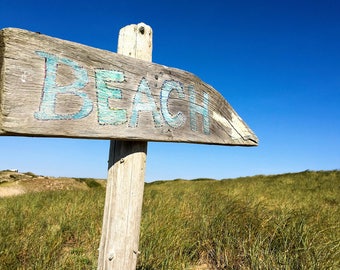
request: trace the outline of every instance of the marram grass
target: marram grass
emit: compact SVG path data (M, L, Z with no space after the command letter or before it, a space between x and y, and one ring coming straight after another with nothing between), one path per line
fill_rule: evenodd
M172 181L163 181L147 184L145 188L141 229L140 252L137 269L141 270L176 269L320 269L340 269L340 171L329 171L319 172L307 171L301 173L228 179L219 181L199 179L191 181L180 180ZM15 197L0 199L0 269L96 269L101 229L105 190L100 187L94 187L88 190L58 191L27 194Z

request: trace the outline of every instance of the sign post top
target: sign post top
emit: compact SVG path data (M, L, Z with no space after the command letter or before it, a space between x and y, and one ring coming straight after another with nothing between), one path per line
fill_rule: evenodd
M67 41L19 29L9 28L0 31L0 135L60 137L129 140L150 141L185 142L211 144L249 146L257 146L258 140L256 136L237 114L223 97L214 88L200 80L197 76L185 71L148 62L152 59L141 60ZM152 34L151 28L144 24L139 24L138 35ZM152 50L152 43L148 49ZM124 46L130 45L123 42ZM128 37L119 36L123 39Z
M144 23L140 23L138 24L128 25L120 29L119 34L119 38L117 51L118 53L124 51L124 55L139 59L150 62L152 61L152 28ZM130 31L132 27L134 31Z

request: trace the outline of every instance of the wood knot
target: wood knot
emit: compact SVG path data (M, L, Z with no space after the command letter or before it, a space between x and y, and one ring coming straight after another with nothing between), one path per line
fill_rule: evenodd
M145 29L142 25L139 29L139 31L143 36L145 32Z

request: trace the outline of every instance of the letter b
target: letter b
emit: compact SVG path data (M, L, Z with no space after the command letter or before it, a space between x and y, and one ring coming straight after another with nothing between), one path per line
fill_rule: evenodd
M66 58L60 58L52 54L40 51L36 51L36 54L45 58L46 63L45 70L45 79L43 89L43 93L39 111L34 114L35 118L39 120L65 120L80 119L89 115L93 108L93 104L86 93L79 90L85 87L88 82L88 78L86 70L78 65L76 62ZM57 95L60 94L72 94L81 98L83 102L79 111L72 114L57 114L55 111ZM58 63L64 64L72 68L76 80L71 85L60 86L56 83Z

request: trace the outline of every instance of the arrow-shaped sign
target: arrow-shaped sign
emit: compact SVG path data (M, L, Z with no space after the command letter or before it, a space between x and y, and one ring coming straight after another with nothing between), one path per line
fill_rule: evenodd
M194 75L185 71L133 58L71 42L19 29L7 28L0 31L0 135L38 136L107 139L152 141L185 142L211 144L257 146L258 139L221 95L213 88Z

